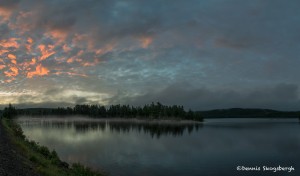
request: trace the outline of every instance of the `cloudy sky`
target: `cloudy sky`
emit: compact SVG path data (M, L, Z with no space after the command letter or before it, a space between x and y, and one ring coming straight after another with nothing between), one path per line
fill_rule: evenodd
M125 104L140 105L158 100L164 104L178 104L196 110L239 107L246 108L269 108L281 110L300 110L299 96L300 34L300 1L296 0L191 0L185 1L179 0L58 0L0 0L0 106L12 103L20 107L53 107L77 104Z

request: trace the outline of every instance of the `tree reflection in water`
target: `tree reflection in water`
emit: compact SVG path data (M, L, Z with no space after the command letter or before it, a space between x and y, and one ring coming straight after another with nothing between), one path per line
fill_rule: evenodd
M66 128L74 128L76 132L81 133L92 131L101 131L110 130L111 132L122 133L128 133L131 131L137 131L138 133L142 133L149 134L152 138L157 137L155 138L159 138L162 136L166 136L171 135L175 137L178 136L182 136L186 132L189 134L193 132L194 130L197 131L202 127L202 124L198 122L183 122L183 123L175 121L176 122L170 121L154 121L156 122L148 121L126 121L122 120L118 121L116 120L112 121L106 120L108 121L87 121L73 120L75 121L69 120L52 120L39 120L32 124L32 120L28 121L22 121L22 125L28 127L33 125L37 125L42 126L45 128L55 128L59 129Z

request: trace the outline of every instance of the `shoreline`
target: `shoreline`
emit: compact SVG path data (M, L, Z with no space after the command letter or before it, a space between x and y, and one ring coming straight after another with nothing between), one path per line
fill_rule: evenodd
M26 165L23 163L22 167L28 167L27 165L33 166L29 168L36 174L28 174L30 175L34 175L57 176L57 175L64 176L74 176L78 175L93 176L104 176L108 174L102 171L94 170L79 163L68 164L60 159L57 154L55 150L50 151L47 147L43 146L32 140L29 141L25 135L24 135L22 130L19 124L14 121L14 119L9 119L3 118L0 122L4 132L10 141L12 141L8 143L11 145L10 148L15 148L14 154L22 156L26 161ZM4 170L7 175L12 175ZM12 158L13 162L16 160ZM20 175L24 175L23 173Z

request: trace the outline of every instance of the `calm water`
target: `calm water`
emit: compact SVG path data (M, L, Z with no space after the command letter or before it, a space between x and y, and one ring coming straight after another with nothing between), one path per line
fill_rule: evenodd
M66 119L52 118L34 118L22 117L17 120L21 125L25 134L28 138L57 151L61 159L70 163L75 162L80 162L95 169L103 170L114 176L167 176L171 175L176 176L195 176L202 175L206 176L233 175L300 175L300 123L294 119L279 120L261 119L235 119L209 120L202 124L198 123L128 121L113 120L109 121L105 120L93 120L86 118L70 118ZM273 171L263 171L263 166L274 167L288 167L292 166L295 170L291 172L283 171L271 172ZM260 167L260 171L236 171L237 166L254 167Z

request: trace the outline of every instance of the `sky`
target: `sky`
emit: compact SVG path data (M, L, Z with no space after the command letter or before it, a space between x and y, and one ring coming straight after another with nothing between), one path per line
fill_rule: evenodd
M47 107L70 106L77 104L99 104L103 105L118 104L143 105L158 101L167 105L177 104L193 110L202 110L230 108L265 108L289 111L300 109L299 93L300 37L300 1L296 0L285 1L281 0L187 0L72 0L0 0L0 108L10 103L20 107Z

